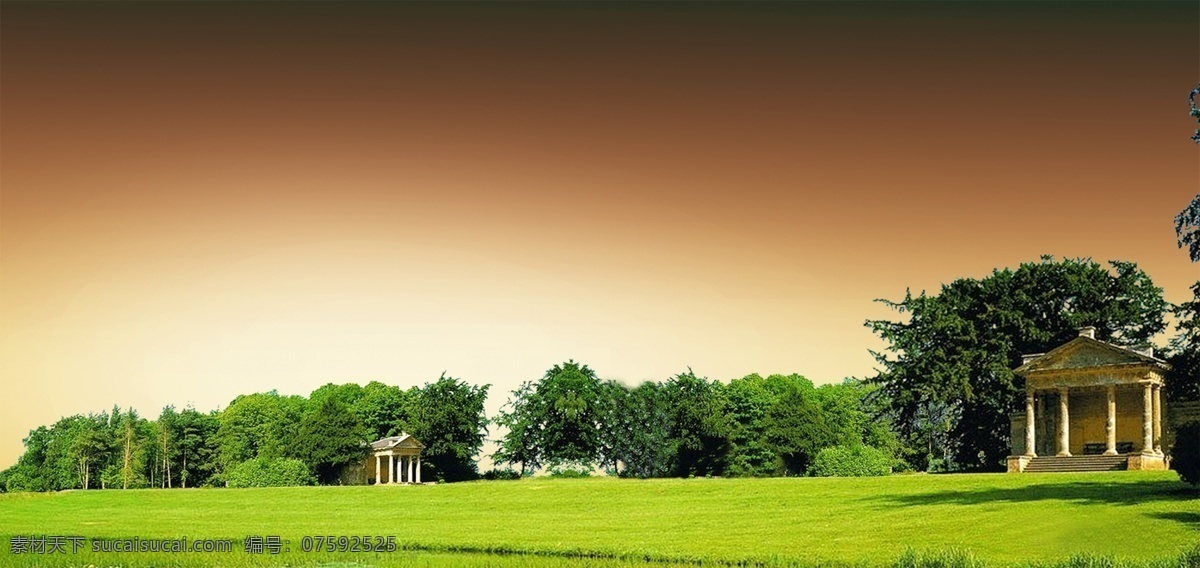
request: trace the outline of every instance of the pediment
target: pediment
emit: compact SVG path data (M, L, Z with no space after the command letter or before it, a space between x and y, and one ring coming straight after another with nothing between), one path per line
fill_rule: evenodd
M1024 375L1029 373L1117 366L1132 366L1141 365L1159 367L1165 367L1165 363L1155 358L1133 350L1086 337L1079 337L1049 352L1029 361L1017 369L1016 373Z

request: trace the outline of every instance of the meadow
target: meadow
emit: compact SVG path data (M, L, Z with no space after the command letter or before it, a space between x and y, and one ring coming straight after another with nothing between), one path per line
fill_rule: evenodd
M415 486L97 491L0 494L0 566L391 566L616 567L652 564L749 564L815 566L894 566L902 555L961 553L986 566L1048 566L1082 555L1096 555L1131 565L1178 566L1181 552L1200 543L1200 495L1171 472L1118 472L1098 474L994 474L908 475L874 478L682 479L535 479ZM90 553L43 555L12 555L10 538L25 535L78 535L90 538L113 537L234 539L234 551L223 553ZM381 553L302 552L303 536L395 536L397 551ZM246 553L240 544L246 536L280 536L287 551L279 555Z

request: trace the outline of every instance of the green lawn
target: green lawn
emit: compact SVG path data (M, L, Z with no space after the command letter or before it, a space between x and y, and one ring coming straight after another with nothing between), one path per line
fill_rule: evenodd
M229 538L239 541L234 553L57 555L58 565L294 565L337 561L376 566L554 566L562 563L559 553L618 557L614 560L572 561L581 565L625 566L635 559L735 561L760 560L804 564L839 562L881 565L893 562L906 547L922 550L966 549L995 566L1059 560L1085 552L1129 560L1165 559L1200 541L1200 498L1173 473L1116 472L1105 474L1005 474L916 475L863 479L693 479L689 480L545 479L402 487L351 487L97 491L0 495L0 535L5 535L0 565L51 565L51 557L13 556L8 542L12 535L81 535L87 537L149 537ZM392 535L402 549L393 553L302 554L299 549L303 535ZM246 535L277 535L288 541L292 554L274 557L246 554L239 543ZM549 557L500 556L486 552L531 552Z

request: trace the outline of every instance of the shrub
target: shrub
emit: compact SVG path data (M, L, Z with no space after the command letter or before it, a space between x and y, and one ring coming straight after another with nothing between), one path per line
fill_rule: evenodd
M314 485L316 480L313 474L302 461L294 459L274 459L258 458L237 464L226 473L225 478L229 487L268 487Z
M882 476L891 474L893 460L881 451L871 447L862 445L855 446L839 446L825 448L819 452L808 470L809 475L823 477L851 477Z
M1180 425L1175 434L1175 440L1172 450L1172 463L1174 468L1178 473L1183 481L1196 485L1200 485L1200 421L1191 421Z
M522 478L518 471L511 469L493 469L484 473L481 477L485 480L516 480Z

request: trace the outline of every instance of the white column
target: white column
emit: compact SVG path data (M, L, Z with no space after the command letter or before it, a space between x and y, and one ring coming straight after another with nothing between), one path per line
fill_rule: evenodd
M1069 392L1067 388L1060 388L1059 392L1058 443L1057 456L1071 456L1069 445Z
M381 483L380 477L381 471L381 456L376 455L375 458L376 458L375 471L375 484L377 485Z
M419 454L416 458L416 483L421 483L421 477L420 458Z
M389 461L390 483L395 484L396 482L396 459L394 455L389 455Z
M415 461L411 455L408 459L409 473L408 480L410 484L415 480Z
M1159 456L1163 455L1161 444L1162 431L1161 414L1162 407L1161 402L1161 385L1153 385L1153 446L1155 451Z
M1153 432L1153 404L1152 387L1150 383L1144 383L1143 388L1144 393L1143 400L1143 434L1142 453L1145 454L1153 453L1154 449Z
M1105 455L1116 455L1116 408L1115 385L1111 384L1107 386L1107 410L1106 433L1106 446Z
M1031 389L1027 391L1026 404L1026 415L1025 456L1036 457L1035 444L1036 439L1035 434L1035 392Z

